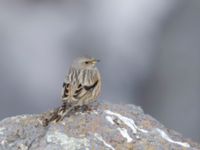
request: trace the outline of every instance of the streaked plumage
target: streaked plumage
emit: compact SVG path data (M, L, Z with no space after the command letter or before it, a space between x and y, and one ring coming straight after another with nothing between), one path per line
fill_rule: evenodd
M101 89L101 77L99 71L96 66L96 62L98 62L99 61L93 58L81 57L75 60L72 64L69 70L68 74L65 78L62 89L62 95L61 93L63 105L56 111L56 113L47 121L56 121L56 122L63 119L66 114L74 108L74 107L79 106L87 105L97 100L98 96L100 95Z

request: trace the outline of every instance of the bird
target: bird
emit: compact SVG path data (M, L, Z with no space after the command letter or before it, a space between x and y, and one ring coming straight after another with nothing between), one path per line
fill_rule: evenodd
M87 108L88 105L96 101L100 95L101 91L102 82L100 73L96 65L100 60L96 59L92 57L77 57L73 62L70 67L67 75L64 80L62 87L61 98L62 102L62 106L56 109L56 110L49 119L46 119L46 123L44 124L48 125L48 123L52 121L57 122L61 120L73 109L77 107L81 107L83 106Z

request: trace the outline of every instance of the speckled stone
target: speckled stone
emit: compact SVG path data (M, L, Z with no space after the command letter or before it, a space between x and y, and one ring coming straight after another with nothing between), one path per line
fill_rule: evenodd
M98 105L98 107L93 107L92 111L88 112L75 112L73 113L62 121L57 123L50 123L48 127L43 127L41 119L43 116L48 114L49 112L37 115L23 115L4 119L0 123L0 150L196 150L200 149L200 145L191 141L191 140L184 138L178 133L172 130L166 128L161 124L150 116L144 114L141 108L133 105L121 105L115 104L103 103Z

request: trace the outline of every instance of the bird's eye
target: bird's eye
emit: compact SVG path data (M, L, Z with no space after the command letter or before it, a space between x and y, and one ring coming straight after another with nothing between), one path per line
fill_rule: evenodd
M89 64L89 61L86 61L85 64Z

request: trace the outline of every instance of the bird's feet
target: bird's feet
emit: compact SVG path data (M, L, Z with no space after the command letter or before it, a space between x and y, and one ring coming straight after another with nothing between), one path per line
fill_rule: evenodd
M92 111L92 108L91 107L87 105L85 105L81 106L82 113L83 112L88 112Z

